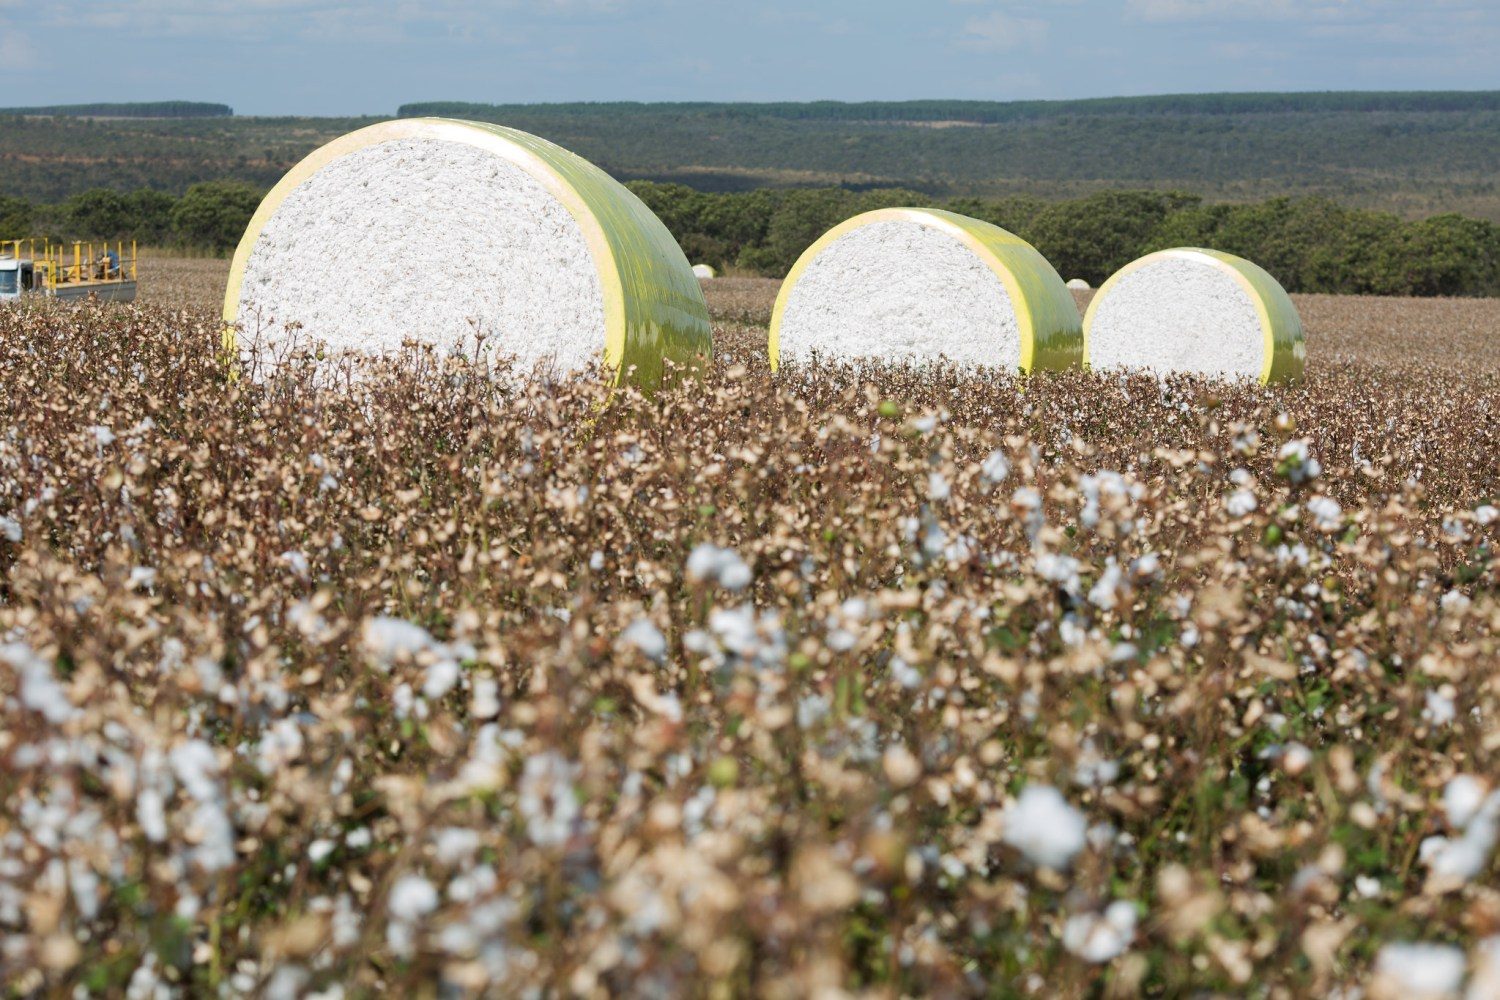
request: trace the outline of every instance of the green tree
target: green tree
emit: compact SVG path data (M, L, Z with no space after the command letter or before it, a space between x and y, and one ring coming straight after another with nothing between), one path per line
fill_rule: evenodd
M134 217L127 195L108 189L94 189L70 197L62 205L62 224L69 236L75 239L94 240L113 240L127 237Z
M178 201L176 197L166 193L148 188L141 188L126 196L132 220L129 237L142 243L157 246L165 244L172 238L173 227L172 212Z
M262 197L256 189L237 182L216 181L192 185L171 211L171 225L177 240L184 245L209 249L221 253L237 246Z
M1164 220L1172 213L1196 204L1198 199L1186 194L1126 191L1101 193L1077 200L1052 204L1040 211L1019 235L1031 242L1067 279L1081 277L1096 287L1116 271L1142 255Z
M29 238L32 234L31 228L35 219L35 209L31 203L23 199L0 194L0 240Z

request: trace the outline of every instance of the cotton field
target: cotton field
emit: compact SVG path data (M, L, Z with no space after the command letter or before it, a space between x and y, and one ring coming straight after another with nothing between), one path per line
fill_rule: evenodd
M765 297L719 279L713 367L651 398L595 380L508 379L428 348L331 379L291 362L263 381L226 377L210 313L162 306L0 312L0 976L14 994L163 996L544 995L1185 995L1492 996L1500 979L1500 736L1499 379L1475 303L1412 316L1366 299L1300 301L1315 362L1297 385L1268 387L1073 371L1016 378L940 367L766 365Z

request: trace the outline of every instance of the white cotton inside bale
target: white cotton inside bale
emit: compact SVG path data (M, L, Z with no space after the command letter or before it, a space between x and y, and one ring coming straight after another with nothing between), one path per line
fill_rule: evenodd
M320 344L333 353L391 354L410 341L473 355L482 333L487 356L506 356L528 370L540 366L560 373L581 370L603 354L606 312L599 272L579 222L541 182L510 161L469 144L435 139L392 139L332 160L294 190L266 223L248 259L240 297L241 343L267 358L283 355L288 347Z
M1201 258L1163 256L1122 274L1096 298L1088 348L1089 364L1096 369L1147 369L1161 373L1178 372L1237 379L1258 379L1265 363L1265 334L1260 315L1248 290L1229 269Z
M830 360L876 359L895 362L924 362L942 359L961 365L1015 370L1021 362L1021 340L1018 320L1007 289L995 272L958 237L932 226L904 220L889 220L856 227L826 247L805 269L788 296L779 331L779 354L782 362L819 358Z

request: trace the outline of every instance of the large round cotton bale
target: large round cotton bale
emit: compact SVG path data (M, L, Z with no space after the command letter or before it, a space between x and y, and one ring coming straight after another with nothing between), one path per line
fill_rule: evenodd
M691 267L695 277L701 280L713 279L717 277L717 272L712 266L705 264L698 264Z
M865 213L831 230L801 256L784 282L774 309L769 337L769 360L774 371L783 361L872 359L918 363L942 359L959 365L1028 371L1076 366L1082 358L1082 331L1077 306L1056 271L1033 247L1009 232L979 220L933 209L895 208Z
M1072 291L1091 291L1091 286L1087 280L1079 278L1075 278L1069 280L1066 284L1067 288Z
M1179 248L1153 253L1126 266L1101 286L1088 309L1084 324L1086 362L1095 369L1148 369L1163 373L1178 372L1233 379L1257 379L1264 384L1299 378L1304 368L1306 352L1302 322L1288 295L1274 278L1254 263L1226 253L1198 248Z
M336 139L303 160L265 197L234 256L225 302L228 341L269 362L295 346L318 343L332 353L390 354L410 340L472 354L483 336L486 353L562 374L602 361L614 384L626 379L650 388L660 381L666 360L692 367L711 354L711 330L702 291L684 255L661 222L639 199L593 164L539 137L497 125L437 119L411 119L378 124Z

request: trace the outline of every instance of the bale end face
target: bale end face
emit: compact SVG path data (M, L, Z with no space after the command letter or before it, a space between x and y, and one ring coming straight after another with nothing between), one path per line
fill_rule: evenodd
M1094 369L1150 370L1162 373L1187 373L1217 378L1255 380L1268 384L1300 378L1305 364L1305 338L1301 321L1289 297L1273 277L1252 262L1217 251L1194 248L1179 248L1151 254L1121 269L1098 290L1084 320L1085 360Z
M784 361L873 359L914 363L945 361L970 367L991 367L1024 372L1078 365L1082 352L1081 325L1076 306L1056 271L1028 243L988 223L939 210L899 208L866 213L837 226L804 253L785 280L773 314L767 351L773 371Z
M228 347L268 356L315 340L338 353L386 354L412 341L446 349L512 359L521 366L567 373L601 362L613 383L628 379L649 388L659 383L669 362L690 370L712 354L711 333L703 294L682 252L657 218L634 195L587 161L535 136L493 125L430 118L379 124L342 137L310 155L273 189L254 216L234 259L225 305Z

